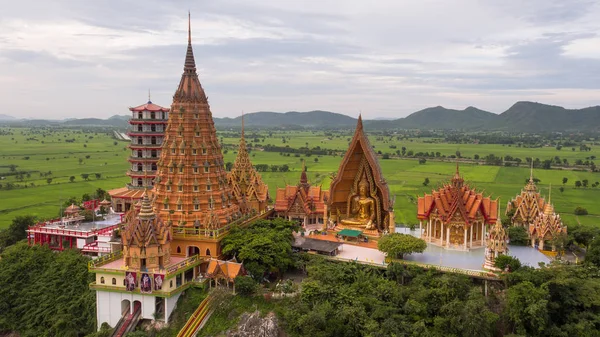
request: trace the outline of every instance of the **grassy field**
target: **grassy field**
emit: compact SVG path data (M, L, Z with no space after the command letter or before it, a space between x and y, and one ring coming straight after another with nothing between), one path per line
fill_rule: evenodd
M39 129L0 129L0 176L10 174L10 165L16 165L16 171L29 171L30 177L24 176L22 181L11 175L0 181L3 186L10 183L28 187L9 190L0 189L0 228L6 227L16 215L34 214L44 218L58 215L60 201L72 196L80 197L84 193L93 193L97 188L110 189L123 186L129 180L125 173L128 166L126 159L129 154L125 149L127 143L114 140L110 132L85 132L78 130ZM416 159L379 159L394 198L397 223L416 223L416 198L449 179L455 170L455 162L437 162L429 160L424 164L419 164ZM574 188L574 181L588 179L591 184L600 180L600 173L554 170L536 170L533 175L541 180L539 187L544 195L548 195L548 187L552 184L552 202L567 224L572 223L600 224L600 188ZM392 153L403 146L415 152L423 151L438 151L448 156L459 150L463 156L484 155L492 153L497 156L532 157L543 160L559 156L572 161L594 155L600 158L600 149L594 147L588 152L573 151L569 149L557 150L552 147L532 149L495 145L426 143L420 138L401 142L388 138L370 137L375 150ZM330 182L329 175L337 170L342 156L285 156L275 152L251 151L253 164L288 165L291 172L261 172L273 198L277 187L298 183L302 160L306 158L309 180L328 189ZM470 184L494 198L500 198L503 210L507 201L520 191L529 175L529 169L525 167L520 168L462 164L461 173ZM273 133L271 137L265 132L255 135L252 131L247 133L248 141L254 143L255 137L261 146L267 144L297 148L307 146L338 150L346 150L351 134L329 137L322 132L301 132ZM575 217L572 212L577 205L586 208L591 215ZM221 141L226 145L238 145L238 138L224 136ZM234 150L229 149L225 155L225 162L233 162L236 154ZM558 191L564 177L569 178L563 192ZM421 183L428 177L431 183L426 187ZM81 173L90 174L89 180L83 180ZM40 173L52 173L42 178ZM47 177L52 177L52 182L48 185ZM69 181L70 176L76 177L74 182ZM101 174L100 180L95 177L95 173Z

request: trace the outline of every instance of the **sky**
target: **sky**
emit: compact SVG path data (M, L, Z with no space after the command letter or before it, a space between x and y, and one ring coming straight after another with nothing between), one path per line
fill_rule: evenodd
M399 118L433 105L462 110L470 105L496 113L503 112L516 102L525 100L576 108L600 105L600 1L574 0L373 0L369 1L347 0L116 0L92 1L70 0L0 0L0 97L3 107L1 113L21 118L106 118L116 114L129 114L128 107L146 103L149 89L153 103L169 107L182 72L187 40L187 13L191 10L192 38L199 76L215 117L234 117L254 111L297 111L326 110L371 119L380 117Z

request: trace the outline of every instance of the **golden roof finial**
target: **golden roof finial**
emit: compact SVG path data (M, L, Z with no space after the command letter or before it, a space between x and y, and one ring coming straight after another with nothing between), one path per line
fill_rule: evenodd
M148 103L151 103L151 92L149 88L148 91Z
M549 198L548 202L550 205L551 201L551 191L552 187L550 182L549 187Z
M244 111L242 111L241 120L241 137L244 138Z
M533 182L533 159L531 160L530 169L530 182Z
M188 44L191 44L191 13L188 9Z

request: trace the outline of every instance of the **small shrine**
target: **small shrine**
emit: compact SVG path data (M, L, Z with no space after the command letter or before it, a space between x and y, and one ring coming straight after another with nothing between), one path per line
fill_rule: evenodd
M526 185L517 196L508 202L506 210L506 215L513 213L511 220L511 226L518 226L528 228L529 226L538 215L538 214L544 210L545 206L545 201L539 192L533 178L533 168L531 168L530 178Z
M361 229L366 236L377 237L384 233L395 232L395 222L393 208L393 202L390 198L390 192L387 183L383 177L377 158L363 128L362 117L359 116L356 129L348 149L330 186L329 212L331 221L335 222L340 229Z
M488 236L485 253L485 259L484 268L489 270L496 271L500 271L495 265L495 260L498 256L502 254L506 254L508 251L507 240L508 242L508 235L499 218L498 218L495 224L491 226Z
M498 216L498 200L493 200L465 184L463 179L459 172L459 167L457 162L456 171L449 184L444 185L431 193L418 198L417 209L417 217L420 221L419 227L422 232L422 238L428 242L449 249L467 250L485 246L486 226L496 223ZM421 229L425 220L425 230Z
M327 201L329 197L329 191L324 190L319 186L313 186L308 181L305 163L303 161L302 171L298 185L289 185L284 188L277 188L276 197L274 208L277 216L286 218L289 220L303 221L304 225L317 224L323 224L327 223L327 216L328 208Z
M539 212L537 217L532 222L529 226L529 233L531 241L531 245L535 248L537 244L539 250L544 250L544 245L545 241L550 241L552 251L556 251L556 246L553 240L562 234L567 234L567 228L563 223L560 215L556 213L549 199L549 201L545 206L543 212Z
M227 287L231 284L233 288L233 293L235 294L235 277L246 275L246 272L242 263L237 262L235 257L229 260L220 260L211 258L209 261L206 273L206 277L209 278L209 287L213 287L213 281L215 286L223 285L224 282Z
M172 236L172 230L170 225L162 221L154 212L150 201L147 194L144 194L139 211L134 216L133 214L122 232L123 253L125 264L128 268L139 270L158 269L163 269L170 261L170 244Z
M266 210L269 196L268 186L263 182L261 177L252 164L250 158L247 148L244 132L244 121L242 115L242 123L241 136L237 155L231 170L227 176L227 180L237 204L239 205L242 214L249 214L253 212L261 212Z

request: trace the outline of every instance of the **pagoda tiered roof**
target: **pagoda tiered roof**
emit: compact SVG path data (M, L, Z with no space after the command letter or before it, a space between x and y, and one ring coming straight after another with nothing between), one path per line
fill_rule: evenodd
M244 131L244 121L242 115L242 123L241 136L237 155L231 170L228 174L227 179L237 203L241 208L243 213L247 213L252 208L256 208L257 212L265 209L269 195L268 186L263 182L261 177L252 164L250 158L247 148Z
M230 281L232 281L238 276L245 274L245 270L242 263L240 263L234 258L230 260L220 260L211 258L208 264L206 273L209 278L224 278Z
M196 227L211 229L221 228L240 217L241 213L228 184L221 147L216 134L216 130L207 98L198 78L191 40L191 29L189 26L187 49L183 73L178 87L174 95L159 161L155 187L154 207L162 218L173 222L174 226Z
M544 240L548 240L554 238L559 234L563 233L567 234L567 227L563 223L560 215L555 212L554 208L549 201L545 206L543 211L538 213L537 217L534 218L532 222L529 226L529 233L531 237L541 238Z
M467 224L475 220L480 213L486 224L494 224L498 218L498 200L493 200L489 197L484 197L482 193L464 184L464 180L460 175L457 162L456 173L449 184L445 184L437 190L433 190L431 194L426 194L422 197L418 197L417 208L417 217L421 220L428 219L433 212L437 211L439 218L446 224L450 222L457 215Z
M296 185L288 185L284 188L277 188L276 197L274 208L276 212L293 212L298 213L301 209L301 212L308 215L313 214L324 214L326 202L329 198L329 191L321 189L321 186L313 186L308 183L305 165L303 164L302 172L299 183Z
M522 189L520 194L516 195L513 199L508 202L506 211L507 215L510 211L515 211L511 219L512 223L516 225L527 226L545 209L546 203L544 199L538 191L533 178L533 169L530 174L530 178L525 187Z
M159 112L169 112L170 108L163 107L153 103L149 100L147 103L134 107L130 107L129 110L131 111L138 112L142 111Z

